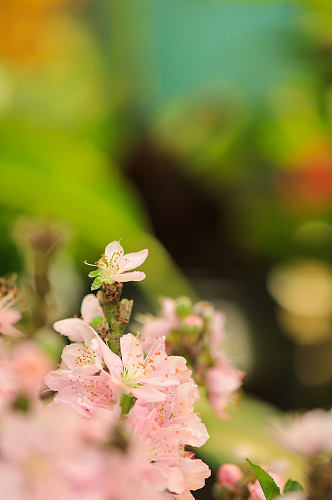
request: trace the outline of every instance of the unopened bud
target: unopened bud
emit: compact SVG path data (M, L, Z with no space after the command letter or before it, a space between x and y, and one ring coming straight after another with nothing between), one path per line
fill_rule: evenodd
M237 466L233 464L223 464L219 469L217 473L217 479L219 483L223 486L228 486L229 488L234 489L239 481L243 476L241 469Z

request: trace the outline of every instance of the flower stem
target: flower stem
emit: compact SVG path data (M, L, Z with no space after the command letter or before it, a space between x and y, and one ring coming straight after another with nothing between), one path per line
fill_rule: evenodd
M123 334L130 319L133 304L133 300L124 299L120 299L122 292L122 283L115 283L111 285L107 284L103 284L102 288L97 295L102 308L110 330L109 334L108 345L114 353L119 354L120 352L120 339Z

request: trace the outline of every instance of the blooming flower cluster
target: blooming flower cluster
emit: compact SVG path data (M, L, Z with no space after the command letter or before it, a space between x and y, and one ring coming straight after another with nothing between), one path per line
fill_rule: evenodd
M106 247L104 256L99 260L93 288L102 287L97 296L90 294L83 299L80 318L69 318L54 323L55 331L66 337L68 341L62 351L60 365L56 370L50 359L34 341L18 337L18 331L12 326L20 317L13 308L14 290L7 281L1 282L0 321L1 333L16 336L13 342L5 336L0 339L0 487L8 500L59 500L128 500L132 498L148 500L192 499L191 491L202 487L210 473L209 467L192 452L187 450L187 446L201 447L209 437L204 424L193 408L200 394L184 357L169 355L166 351L165 336L157 336L151 341L138 334L125 333L125 328L130 316L132 302L121 298L123 281L144 279L144 273L128 271L144 262L148 250L125 255L119 242L112 242Z
M206 386L210 403L220 417L227 418L225 410L242 383L243 373L237 369L223 351L225 316L207 302L191 303L189 299L162 299L159 317L141 316L142 330L136 334L126 333L134 301L121 298L123 282L143 280L146 274L133 270L144 262L148 254L147 250L125 255L121 244L115 241L107 245L103 256L96 263L97 269L89 274L94 278L92 289L99 290L96 295L90 293L82 300L80 316L56 321L53 329L66 339L58 367L33 338L26 337L13 325L22 317L17 309L17 286L10 280L0 279L0 366L0 487L8 500L126 500L190 500L193 491L202 488L211 470L191 449L202 447L209 437L206 427L195 410L195 404L199 398L198 386ZM262 500L276 498L291 500L332 499L332 415L330 411L314 410L289 420L274 422L272 429L275 438L289 450L309 461L308 493L304 493L300 484L292 480L287 481L271 470L257 466L250 461L241 469L235 464L223 464L218 471L214 494L216 500Z
M204 485L204 479L210 475L209 469L201 460L190 458L186 455L185 445L200 446L208 439L206 428L194 410L194 404L198 397L197 387L192 379L184 358L177 356L167 356L165 348L165 337L156 337L150 344L148 352L144 354L144 339L130 333L123 335L120 341L121 349L120 355L115 354L88 323L95 313L101 314L96 298L90 294L82 302L82 319L74 318L57 322L54 326L56 330L76 341L64 348L60 368L49 373L45 379L49 388L57 393L51 406L69 406L82 415L95 416L102 412L110 415L111 419L120 418L123 402L130 399L133 404L127 415L123 416L127 426L145 451L145 461L152 465L152 471L155 475L157 491L169 491L180 495L185 491L199 488Z
M126 442L122 455L127 457L118 463L112 472L106 473L106 464L102 469L104 475L123 474L122 467L128 471L123 480L127 485L124 493L107 496L104 491L92 498L109 499L138 498L140 490L144 491L144 498L192 498L190 491L203 487L206 479L210 474L209 466L186 450L187 446L201 447L209 437L205 426L194 410L194 405L200 395L184 356L170 355L167 351L164 335L155 335L152 339L139 334L125 333L120 329L122 317L121 312L128 304L125 299L120 300L118 284L124 281L144 279L145 274L137 272L126 272L142 263L147 255L147 250L125 255L119 242L113 242L106 246L104 257L97 262L98 270L89 274L95 279L92 289L102 287L97 296L89 294L82 301L80 318L68 318L55 323L53 328L71 342L63 348L60 367L48 373L45 379L48 388L55 393L48 407L48 411L72 411L79 417L105 428L105 421L115 430L121 428ZM116 462L113 447L109 445L107 453L111 456L105 463ZM135 474L131 469L131 463L136 463ZM140 485L135 491L134 485L139 478ZM118 341L119 349L115 348Z
M164 298L161 302L160 314L156 317L150 316L141 316L140 320L143 324L142 332L146 340L146 347L150 344L156 336L161 335L167 336L169 352L175 353L185 356L193 370L195 380L200 384L207 387L209 401L217 414L222 418L228 418L225 410L229 405L235 392L239 389L242 384L244 373L238 369L234 365L226 355L223 349L225 318L222 312L216 311L210 303L202 301L193 305L189 299L181 298L174 300L170 298Z

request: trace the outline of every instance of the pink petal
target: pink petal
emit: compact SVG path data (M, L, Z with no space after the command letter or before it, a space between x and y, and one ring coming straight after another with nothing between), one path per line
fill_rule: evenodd
M155 389L150 386L141 386L136 388L131 391L134 396L139 399L142 399L143 401L152 402L161 402L165 400L165 394Z
M0 310L0 333L11 336L22 337L24 334L14 327L13 324L20 320L21 316L20 312L14 309L9 308L7 309Z
M131 371L139 367L139 363L143 363L144 359L143 352L140 344L137 338L133 334L129 333L122 336L120 340L121 350L123 365Z
M83 319L85 323L90 324L96 316L100 316L102 317L104 316L103 311L96 296L93 294L88 294L83 298L81 306L81 314Z
M184 481L184 490L194 490L202 488L205 484L205 479L211 475L211 472L207 464L205 464L201 459L196 459L180 458L179 465L180 470L182 473Z
M84 332L86 327L84 321L78 318L68 318L54 323L53 328L59 333L66 336L73 341L82 341L84 336Z
M111 259L114 254L118 254L121 258L124 254L124 251L119 241L113 241L107 245L105 249L105 256L107 259Z
M163 335L162 337L158 337L154 339L148 352L146 357L146 361L147 365L151 359L153 363L155 367L156 368L160 368L159 367L165 360L166 355L165 348L165 338Z
M97 338L104 361L109 371L109 372L113 379L117 380L121 379L121 373L123 366L121 358L112 351L99 336L95 331L94 333L96 338Z
M120 259L119 266L119 273L122 273L136 268L143 264L146 259L148 255L148 249L145 249L138 252L133 253L129 253L125 255Z
M123 274L115 274L113 275L113 279L118 282L140 281L142 281L146 276L144 272L134 271L135 272L130 272Z

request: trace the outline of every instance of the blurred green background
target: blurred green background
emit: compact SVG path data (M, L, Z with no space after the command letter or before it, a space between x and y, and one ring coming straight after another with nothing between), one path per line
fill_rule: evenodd
M53 317L75 313L89 285L83 260L94 261L109 241L122 238L126 251L136 251L148 246L151 254L144 267L148 278L137 287L127 286L127 295L136 297L136 311L152 310L159 295L187 295L212 300L228 314L227 347L235 362L247 372L245 392L285 410L317 406L330 407L332 399L332 9L331 1L121 0L5 0L0 3L0 273L24 271L25 261L13 229L22 216L41 218L61 225L66 235L66 244L52 264L51 280L59 303Z

